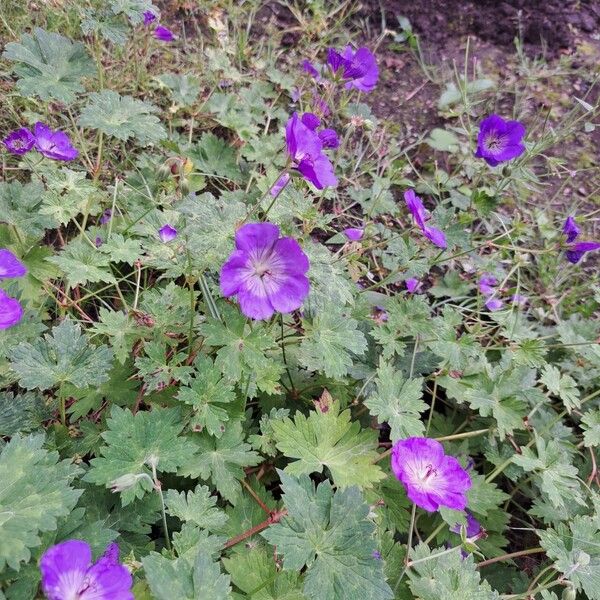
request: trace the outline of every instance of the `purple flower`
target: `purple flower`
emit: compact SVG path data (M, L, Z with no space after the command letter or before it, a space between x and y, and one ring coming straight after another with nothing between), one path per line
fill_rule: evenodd
M348 80L345 86L348 89L354 88L366 92L372 91L375 87L378 80L379 71L375 57L371 51L366 47L362 47L354 51L351 46L347 46L341 55L336 49L329 48L327 60L333 72L336 73L343 68L342 76L344 80Z
M465 528L466 538L474 541L478 539L482 536L482 529L481 525L473 515L470 511L466 511L466 526ZM462 526L458 523L449 529L451 532L459 534L461 533ZM461 550L461 555L464 559L469 555L465 550Z
M528 303L528 299L527 297L520 294L513 294L511 297L511 302L519 306L523 306Z
M351 241L360 241L364 234L364 229L356 228L347 228L343 230L343 234Z
M74 539L60 543L49 548L40 558L40 567L42 579L42 588L48 600L135 600L132 591L132 577L127 568L118 562L119 549L117 543L110 544L96 563L92 563L92 553L89 544L84 541Z
M465 510L467 503L466 492L471 486L471 480L469 475L454 457L445 455L442 445L436 440L418 437L412 437L407 439L397 441L392 448L391 466L394 473L404 486L410 500L420 507L429 512L434 512L442 506L456 510Z
M377 560L381 560L382 558L381 552L377 550L373 550L372 553L372 557Z
M414 293L418 291L418 290L421 286L422 285L419 279L414 278L410 278L405 281L408 293Z
M306 275L309 268L309 261L297 241L289 237L279 237L279 228L271 223L251 223L243 226L236 232L235 241L236 249L221 268L220 279L221 293L226 297L236 296L243 314L253 319L268 319L276 312L289 313L299 308L309 292L309 281Z
M311 130L314 131L318 128L321 122L320 118L313 113L307 112L301 116L301 120L303 124Z
M173 227L169 224L167 224L160 228L158 232L160 240L164 243L167 243L172 241L177 237L178 233L177 229Z
M503 307L504 303L499 299L492 297L491 297L486 300L485 305L488 310L493 312L499 310Z
M339 138L335 130L329 128L325 128L318 132L318 135L322 142L325 148L330 148L334 149L339 147Z
M301 64L304 71L316 80L319 81L321 77L319 72L315 67L309 60L305 59L306 60L303 60Z
M314 110L320 114L324 117L329 116L331 112L328 105L326 101L317 94L313 94L313 102Z
M284 188L286 187L290 180L290 176L289 173L285 173L280 176L276 182L275 182L270 190L270 193L273 198L277 197Z
M4 144L10 153L18 155L22 155L28 152L33 146L35 142L35 137L28 128L21 128L10 133L3 141Z
M446 249L447 245L446 239L444 233L438 229L426 225L427 218L425 209L421 200L411 188L404 193L404 197L409 210L413 216L415 222L424 234L433 244L442 249Z
M522 141L525 134L525 128L523 124L517 121L506 121L497 115L493 114L481 121L478 137L478 144L475 156L479 158L484 158L489 165L494 167L502 162L510 160L519 156L525 152L525 147Z
M329 48L327 54L327 62L334 73L337 73L337 71L344 67L347 63L342 54L333 48Z
M22 264L12 252L4 248L0 248L0 280L7 278L16 278L24 276L27 272L27 268Z
M173 32L169 29L163 26L159 25L155 29L153 33L154 36L157 40L165 42L173 42L176 38Z
M337 180L333 172L333 167L329 159L322 151L323 143L316 132L312 130L294 113L286 125L286 137L287 149L299 172L318 189L337 185Z
M586 252L592 251L600 249L600 243L592 241L585 241L574 243L580 233L580 230L572 216L568 216L563 227L563 232L566 236L566 240L570 244L567 248L566 253L567 260L573 264L575 264L579 262Z
M569 250L566 251L566 257L573 265L579 262L586 252L592 251L600 249L600 243L591 241L584 241L582 242L578 242L570 246Z
M105 224L109 223L112 217L112 210L110 209L106 209L103 213L99 221L99 223L104 225Z
M580 233L580 229L577 225L575 220L573 216L569 216L566 220L563 227L563 232L566 237L566 242L571 243L578 237Z
M54 160L69 161L75 159L79 154L78 150L72 146L69 137L64 132L58 131L54 131L49 127L38 121L34 126L35 144L36 150L46 157Z
M492 275L486 272L479 280L479 291L485 296L489 296L495 294L495 287L498 282L496 278Z
M149 11L145 11L143 14L143 23L146 27L147 26L156 21L157 17L153 12Z
M478 535L481 531L481 526L480 524L470 511L466 511L466 538L472 538ZM460 534L462 526L458 523L449 529L454 533Z
M0 288L0 330L9 328L17 324L23 318L23 310L18 300L7 295Z

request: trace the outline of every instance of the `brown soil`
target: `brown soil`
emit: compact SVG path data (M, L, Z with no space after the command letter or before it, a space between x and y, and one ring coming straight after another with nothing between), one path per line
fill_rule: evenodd
M600 3L595 0L379 0L368 0L363 4L371 19L378 20L383 12L389 22L395 21L395 16L406 16L428 45L439 49L454 44L456 39L467 35L476 36L481 40L499 46L513 47L514 39L518 36L533 55L545 52L553 55L574 47L578 33L592 34L600 29Z

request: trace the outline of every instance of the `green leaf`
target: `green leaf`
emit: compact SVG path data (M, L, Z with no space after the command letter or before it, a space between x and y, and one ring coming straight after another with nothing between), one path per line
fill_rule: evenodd
M391 438L392 442L412 436L421 436L425 430L424 425L420 418L420 414L427 409L427 405L422 399L423 378L404 379L401 373L395 370L392 365L380 359L376 381L377 391L369 396L365 403L371 413L378 417L379 422L387 422L391 428Z
M215 198L211 193L204 193L198 196L189 194L178 206L178 210L186 217L186 225L184 233L187 237L192 263L196 270L200 273L208 269L213 271L226 260L233 248L233 241L236 225L244 219L247 209L243 203L233 199Z
M59 255L48 257L48 261L58 266L63 273L70 287L100 282L113 283L116 281L114 276L109 268L109 258L98 249L92 246L87 242L80 238L76 238L69 243Z
M81 42L73 42L59 34L46 31L35 27L33 35L25 33L21 37L21 41L8 43L2 56L6 59L17 62L14 71L20 78L17 82L17 88L23 96L37 96L45 101L54 100L68 104L74 102L78 94L84 91L81 81L82 77L94 75L96 68Z
M31 435L27 437L15 435L2 450L0 456L0 573L6 565L18 571L21 563L29 561L31 557L30 549L41 545L39 533L57 529L57 518L67 516L76 504L82 491L70 488L70 483L80 471L68 460L59 462L58 452L49 452L42 448L44 435Z
M89 343L89 338L82 333L79 325L68 319L53 328L51 334L45 334L43 339L39 339L32 343L25 342L18 345L12 352L11 369L16 372L21 386L27 389L39 388L43 391L68 382L79 388L99 385L108 379L108 373L112 364L113 354L111 349L103 345L95 347Z
M40 212L46 215L53 221L66 225L80 213L89 212L92 207L97 204L102 195L94 184L86 176L85 172L77 172L65 167L58 169L51 165L42 170L43 179L46 185L46 190L43 195L43 200Z
M277 524L270 527L261 534L270 543L276 546L278 552L284 555L284 570L298 571L306 567L304 593L310 600L388 600L395 596L383 577L383 561L373 557L373 552L376 548L374 537L375 525L368 517L369 507L362 499L358 488L352 487L334 492L329 481L322 482L316 489L307 475L296 479L279 471L288 515Z
M600 409L594 409L584 414L581 420L584 427L584 441L586 447L600 446Z
M562 375L557 367L550 365L546 365L540 378L540 382L548 388L549 392L560 397L569 413L574 409L581 407L580 395L576 381L569 375Z
M425 300L419 297L397 298L385 305L388 315L388 320L370 333L378 343L383 346L382 357L387 358L393 357L394 353L403 356L405 344L400 340L409 336L431 336L433 332L433 326L429 307Z
M116 263L121 262L132 265L141 257L142 253L141 243L138 239L126 238L122 235L113 233L111 237L102 243L99 250L110 257L110 261Z
M294 421L288 418L271 423L277 447L281 451L288 457L298 460L289 464L285 470L289 474L298 475L323 472L323 467L327 467L336 485L340 487L355 485L368 488L384 477L383 471L372 462L378 457L376 432L371 430L361 431L360 423L356 421L352 422L350 409L340 413L339 401L332 401L330 395L325 393L308 417L299 412L295 414Z
M550 559L554 559L554 567L561 572L563 576L574 584L576 590L583 589L589 600L600 600L600 529L598 520L587 516L575 516L569 526L560 523L556 528L537 532L542 546Z
M240 170L238 166L235 151L230 144L209 132L204 132L199 141L192 148L189 152L189 156L192 160L196 169L204 175L210 175L232 181L239 181L241 176Z
M443 548L431 550L424 544L419 544L411 554L411 558L414 563L414 567L408 570L409 585L415 596L422 600L499 600L500 596L485 580L481 581L481 576L474 563L472 554L463 559L458 546L454 552L447 552Z
M276 447L276 441L274 437L273 422L284 420L289 414L289 409L280 409L272 408L269 414L264 413L261 417L259 422L260 434L252 434L248 438L253 447L259 451L264 455L271 456L275 456L277 452Z
M56 226L56 222L50 217L40 212L40 206L42 201L43 187L39 181L34 180L24 185L18 181L8 182L0 182L0 209L1 221L13 226L23 235L38 239L42 237L46 229L50 229Z
M165 496L165 503L169 514L182 520L183 521L193 523L201 528L211 531L217 531L223 526L228 517L216 506L217 498L210 495L209 487L197 485L194 491L182 492L178 492L175 490L168 490Z
M220 572L219 562L214 561L209 553L200 551L197 556L193 565L183 558L172 560L153 552L146 556L142 560L147 580L150 586L153 596L158 600L231 600L230 577Z
M445 152L457 152L460 146L460 141L454 133L445 129L435 128L430 132L430 137L424 141L433 149Z
M214 365L210 358L200 355L195 362L196 375L188 387L180 388L177 398L181 401L194 407L194 415L192 421L192 427L196 432L206 428L207 433L220 438L225 430L225 423L230 419L226 408L221 406L235 401L236 397L233 385L229 384L221 375L220 371Z
M162 390L173 382L189 383L193 372L193 368L185 363L187 359L187 353L183 352L171 353L170 346L161 341L151 341L144 344L144 356L137 357L134 364L138 369L138 373L145 383L148 392Z
M197 98L200 92L200 83L199 78L191 74L165 73L157 77L158 81L169 89L174 101L181 106L189 106L193 104Z
M14 396L11 392L0 392L0 437L5 436L12 436L17 433L22 432L29 432L41 427L43 422L52 417L52 412L45 404L43 399L39 394L28 392Z
M367 342L365 336L358 328L358 322L354 319L331 307L330 309L319 313L312 322L305 324L305 335L300 346L298 354L299 362L310 371L320 371L330 378L343 378L353 366L353 355L363 355L367 348Z
M196 447L196 455L185 461L180 471L182 475L194 478L199 478L205 481L210 480L223 497L231 502L235 501L241 489L239 481L245 477L243 468L258 465L261 461L261 457L251 449L250 445L244 441L244 436L240 422L230 422L221 438L215 438L205 433L196 435L191 438Z
M136 478L132 485L120 493L123 506L144 495L146 491L151 491L152 487L147 477L135 477L142 474L151 475L153 464L158 472L173 473L194 454L195 447L189 440L179 436L183 427L179 410L155 408L151 411L140 411L134 415L127 409L113 406L110 416L107 420L107 430L101 434L106 444L100 450L101 456L91 460L91 467L84 480L109 487L113 481L126 475L130 475Z
M129 314L119 311L113 311L102 307L99 311L99 321L96 322L91 330L95 334L104 335L109 338L111 347L113 348L117 360L120 364L124 364L129 356L130 351L135 341L140 338L142 334Z
M248 596L245 596L252 600L306 600L301 590L301 576L299 572L285 571L278 571L276 564L269 552L267 545L263 542L246 548L241 552L237 552L230 557L223 560L224 567L231 576L233 584Z
M156 9L153 4L152 0L110 0L110 8L115 15L124 14L128 17L132 25L137 25L143 22L144 18L144 12L148 11L156 14Z
M524 447L521 454L515 454L512 461L527 472L534 472L539 486L556 508L565 508L565 502L574 502L581 505L585 505L578 479L578 469L571 463L571 459L557 440L551 439L547 442L536 435L536 455L531 448Z
M129 96L120 96L117 92L110 90L104 90L99 93L91 93L89 102L82 111L78 122L80 126L97 129L109 136L113 136L120 140L126 141L133 137L143 146L156 143L166 138L167 134L159 119L153 114L158 110L152 105Z
M104 39L118 46L122 46L126 43L130 31L126 24L117 16L110 11L96 11L89 9L83 9L81 21L81 30L84 35L89 35L95 32Z
M501 365L494 367L485 364L485 372L472 375L464 375L458 379L446 376L439 379L439 383L446 389L448 396L455 399L459 402L467 402L484 417L492 416L495 420L499 435L503 436L508 433L512 433L516 429L523 429L523 419L527 413L527 406L523 399L526 390L533 389L535 371L525 367L520 367L504 370Z
M215 363L222 373L233 382L239 383L246 377L256 380L256 384L260 390L270 393L279 392L279 378L284 369L280 362L275 362L267 353L277 348L273 339L267 332L264 325L255 323L251 329L244 316L234 307L227 306L223 311L224 323L218 320L210 319L200 327L200 332L205 338L207 344L218 348Z

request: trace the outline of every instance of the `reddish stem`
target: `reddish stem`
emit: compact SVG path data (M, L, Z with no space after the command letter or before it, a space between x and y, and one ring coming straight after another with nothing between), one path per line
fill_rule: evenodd
M287 509L283 509L279 511L273 511L266 520L253 527L239 535L232 538L225 543L222 550L229 548L262 531L270 526L279 522L281 518L287 515Z

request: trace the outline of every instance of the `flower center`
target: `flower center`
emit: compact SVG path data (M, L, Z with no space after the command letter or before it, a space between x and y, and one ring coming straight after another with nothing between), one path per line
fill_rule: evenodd
M429 481L428 480L432 477L436 477L437 475L437 471L433 466L432 464L428 464L425 469L425 473L424 474L421 478L423 482Z
M497 152L502 150L504 146L505 142L503 137L496 134L492 134L487 138L486 142L486 146L489 151L493 152Z

